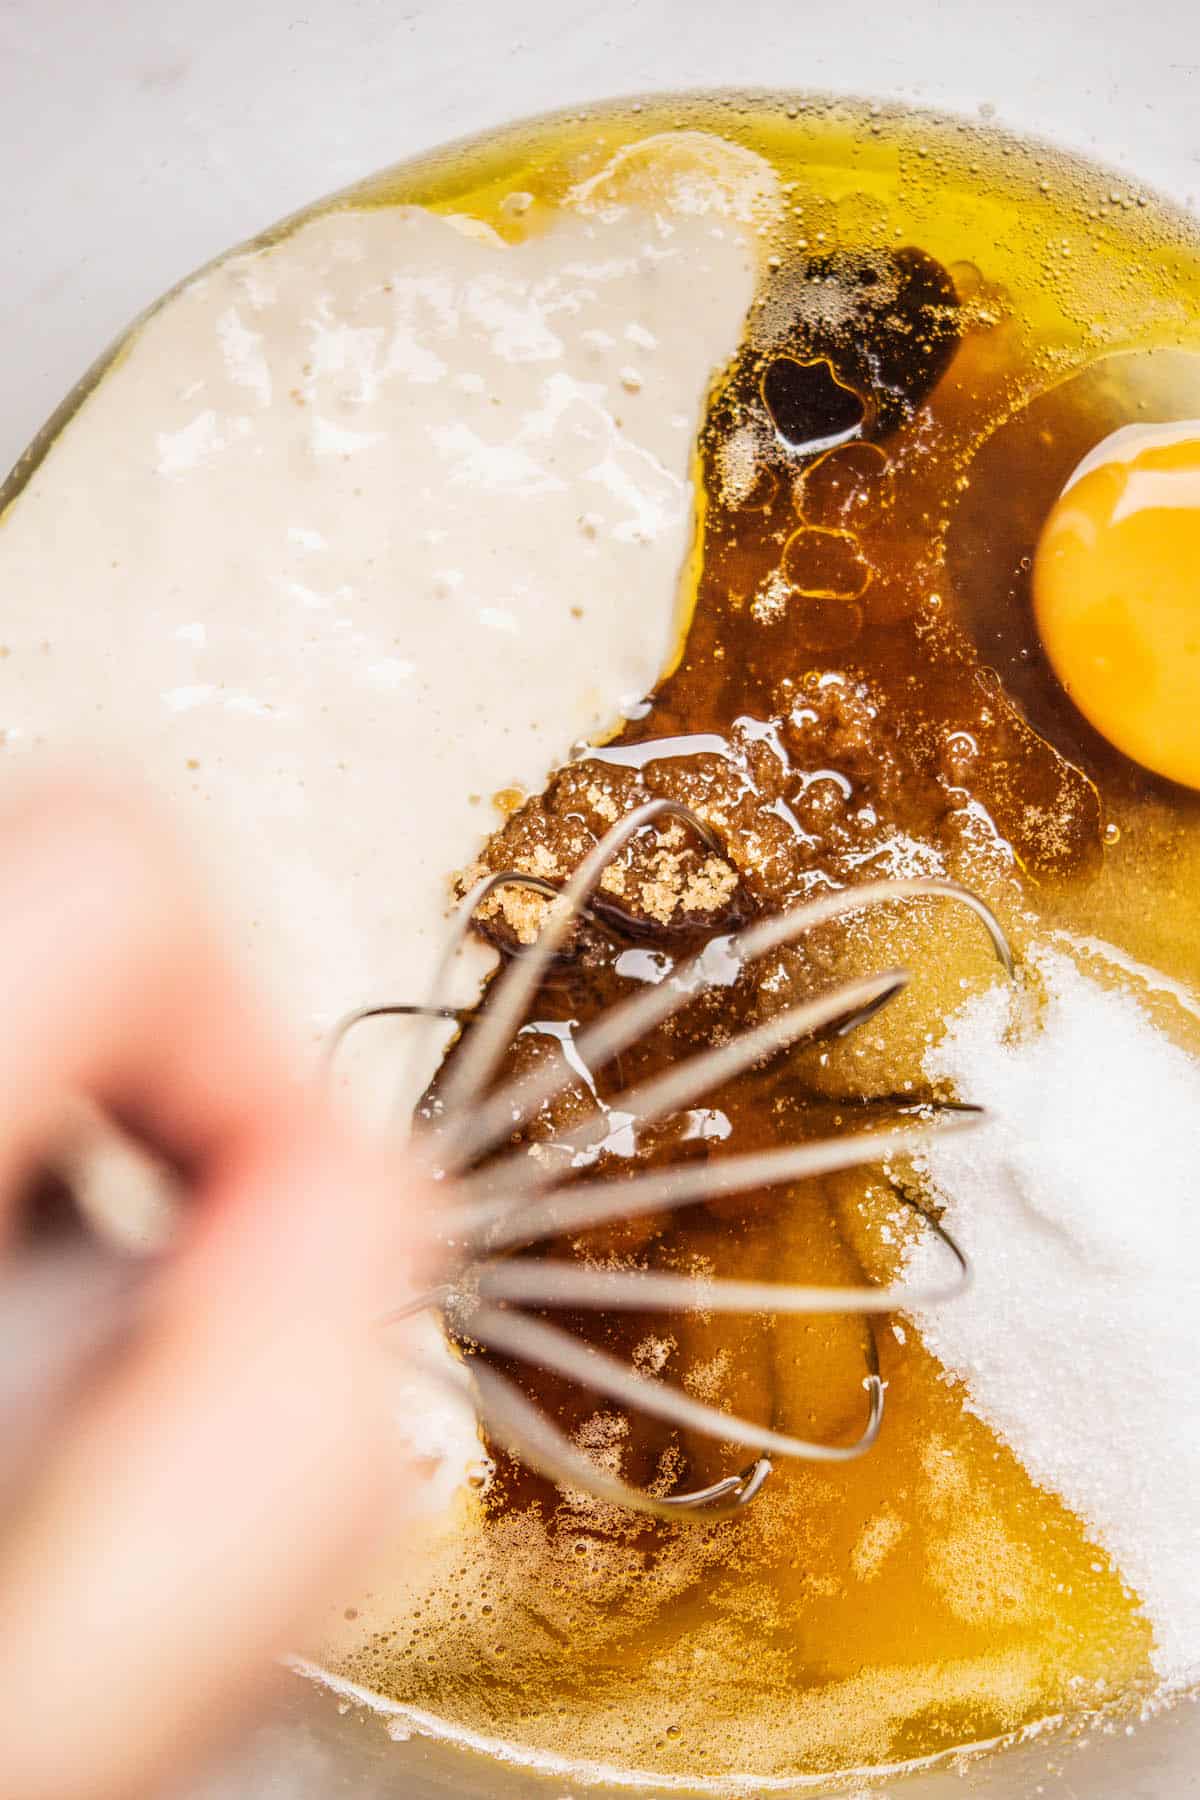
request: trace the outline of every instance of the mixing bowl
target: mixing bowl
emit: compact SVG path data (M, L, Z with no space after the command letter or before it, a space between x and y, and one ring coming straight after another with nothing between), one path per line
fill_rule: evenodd
M148 0L120 0L88 20L66 0L15 0L0 22L0 55L9 75L0 146L22 175L0 194L0 222L21 253L0 297L4 407L0 413L0 467L13 460L105 340L187 270L320 194L438 141L529 113L638 89L768 84L869 94L983 116L1066 143L1187 204L1200 180L1196 35L1173 0L1115 0L1107 7L1061 0L1054 8L932 0L858 19L843 9L746 0L735 10L711 0L610 0L602 9L586 0L388 4L380 0L315 0L301 11L285 0L245 8L228 0L181 0L165 15ZM587 1792L688 1793L686 1785L587 1783L578 1771L524 1768L482 1751L388 1730L386 1721L288 1673L253 1739L191 1791L195 1800L400 1800L479 1796L523 1800ZM915 1800L970 1793L992 1800L1086 1796L1088 1800L1177 1800L1200 1791L1200 1715L1186 1703L1145 1724L1060 1737L1049 1729L991 1759L848 1784L861 1798L901 1792ZM769 1784L747 1780L736 1792L765 1794Z

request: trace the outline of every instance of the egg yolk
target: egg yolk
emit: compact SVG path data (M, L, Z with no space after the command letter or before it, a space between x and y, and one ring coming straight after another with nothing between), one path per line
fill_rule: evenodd
M1033 598L1038 631L1053 668L1079 710L1112 745L1148 769L1190 787L1200 788L1200 420L1180 424L1124 427L1103 441L1076 469L1050 513L1039 540L1033 571Z

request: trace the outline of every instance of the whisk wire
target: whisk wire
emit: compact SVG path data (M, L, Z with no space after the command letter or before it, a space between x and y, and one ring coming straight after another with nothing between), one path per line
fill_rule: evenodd
M658 1494L634 1487L586 1455L507 1378L478 1358L475 1378L494 1439L511 1454L559 1486L631 1511L675 1522L682 1518L707 1522L735 1516L756 1495L773 1468L769 1458L761 1457L739 1474L685 1494Z
M981 1114L955 1112L930 1123L897 1129L869 1131L767 1151L725 1156L626 1177L579 1181L514 1211L510 1193L450 1208L442 1224L446 1235L455 1241L473 1243L483 1252L494 1252L552 1236L577 1233L618 1218L631 1218L752 1190L766 1189L854 1167L868 1166L920 1154L935 1136L979 1126Z
M857 1440L846 1446L807 1440L764 1426L703 1402L664 1382L647 1377L619 1359L542 1320L514 1311L480 1303L471 1309L463 1327L475 1341L526 1362L553 1369L577 1383L686 1430L693 1430L722 1442L736 1442L750 1448L806 1460L837 1463L853 1460L869 1449L877 1437L883 1410L883 1386L877 1374L869 1374L864 1382L868 1397L868 1418Z
M780 1011L759 1025L615 1097L609 1104L610 1112L634 1118L645 1127L686 1108L705 1093L802 1038L813 1036L843 1019L847 1012L876 1014L881 1006L901 992L909 979L905 971L895 970L844 984L799 1006ZM490 1189L519 1186L523 1199L531 1199L542 1189L555 1183L567 1170L545 1163L533 1164L521 1149L491 1165L482 1176L464 1182L467 1194L484 1183ZM591 1121L555 1139L555 1152L569 1166L573 1157L587 1151L596 1137Z
M625 844L646 827L664 818L676 818L691 826L716 853L721 848L708 827L689 808L664 798L642 803L616 822L593 847L556 897L540 935L528 953L512 963L487 1012L450 1071L443 1098L446 1111L460 1131L521 1020L525 1008L583 904L590 898L606 869ZM473 915L465 906L459 910L464 932Z
M441 1230L449 1267L443 1285L399 1307L391 1318L438 1306L461 1340L538 1367L676 1427L759 1451L756 1463L705 1488L670 1495L633 1487L589 1456L482 1354L467 1358L482 1419L497 1442L564 1487L662 1518L728 1516L747 1504L770 1474L770 1454L837 1465L867 1452L879 1434L885 1395L870 1317L940 1304L960 1294L971 1279L967 1256L933 1213L901 1193L956 1265L952 1278L918 1289L906 1284L827 1286L692 1277L669 1271L603 1268L552 1258L499 1257L498 1253L606 1222L916 1154L934 1133L972 1126L979 1109L934 1107L921 1123L605 1179L573 1179L601 1148L596 1121L472 1169L502 1140L522 1129L573 1077L563 1058L489 1093L487 1087L552 959L613 858L638 833L666 817L683 820L718 854L722 848L704 821L676 801L654 800L632 810L598 841L563 888L513 869L486 876L467 894L427 1006L365 1007L343 1022L330 1053L361 1020L392 1012L445 1020L461 1016L445 999L454 962L480 905L508 884L522 885L551 899L544 928L533 947L512 960L445 1072L423 1134L425 1152L440 1171L462 1177ZM521 1307L752 1314L768 1317L848 1312L866 1317L866 1419L857 1437L847 1444L815 1442L744 1419L645 1374ZM577 1068L599 1070L718 980L728 983L766 954L864 909L918 899L945 899L968 907L980 921L1005 972L1014 964L1005 933L984 901L954 881L931 877L876 882L822 896L710 941L656 984L618 1003L575 1037L572 1060ZM643 1126L677 1115L701 1094L807 1036L853 1030L896 996L908 978L901 970L849 980L620 1093L601 1110Z
M722 940L722 961L744 969L771 951L783 948L815 929L863 910L916 898L943 898L968 907L984 926L998 960L1009 976L1013 970L1012 954L999 922L976 894L949 879L928 877L870 883L808 901L761 920ZM713 984L711 942L663 982L616 1004L578 1036L576 1048L579 1055L591 1068L602 1068L635 1040L646 1035ZM483 1099L468 1116L460 1118L452 1141L451 1163L459 1170L527 1123L560 1085L553 1070ZM597 858L613 836L610 831L591 854ZM505 879L516 884L525 878L510 870ZM523 959L517 968L524 975L531 965ZM606 861L617 851L612 845L606 850Z

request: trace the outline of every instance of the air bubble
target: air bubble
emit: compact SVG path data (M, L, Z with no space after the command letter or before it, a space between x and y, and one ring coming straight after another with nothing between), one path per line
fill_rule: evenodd
M805 598L825 600L852 601L862 597L870 583L873 572L854 533L842 528L804 526L790 537L785 546L780 566L785 578Z

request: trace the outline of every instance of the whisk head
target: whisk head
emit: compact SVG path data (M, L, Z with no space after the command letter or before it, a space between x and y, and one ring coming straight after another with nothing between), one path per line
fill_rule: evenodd
M617 1181L588 1175L605 1138L591 1121L532 1145L505 1148L573 1078L562 1060L496 1087L495 1073L545 974L590 904L606 868L632 838L668 818L684 822L717 854L722 847L702 819L678 802L658 798L629 811L598 841L563 886L513 868L484 876L463 899L428 1002L366 1006L344 1019L331 1040L330 1055L363 1020L391 1014L446 1020L462 1016L444 1000L451 968L481 906L503 887L524 887L550 902L537 941L510 960L421 1112L415 1144L437 1180L454 1177L453 1197L438 1222L444 1273L439 1285L399 1306L387 1322L436 1307L455 1341L547 1370L630 1409L758 1454L753 1462L707 1487L680 1493L650 1493L595 1461L484 1356L469 1357L479 1418L492 1441L561 1486L659 1517L712 1519L745 1507L770 1474L772 1456L840 1464L865 1454L878 1437L886 1400L870 1318L894 1311L932 1308L960 1294L971 1280L967 1256L932 1212L900 1193L946 1252L947 1277L935 1287L861 1285L829 1286L732 1279L511 1255L519 1249L603 1224L912 1156L936 1133L969 1128L980 1116L974 1105L924 1103L914 1122L644 1170ZM866 1317L863 1423L850 1444L813 1441L768 1427L706 1402L619 1359L539 1316L555 1309L779 1315L848 1313ZM1001 925L980 897L949 879L921 878L867 883L793 906L709 942L656 984L613 1005L574 1037L572 1061L589 1072L602 1069L712 986L717 968L722 981L818 929L872 907L916 899L942 899L967 908L978 918L1004 971L1013 973L1013 957ZM855 1031L908 983L904 970L891 969L837 984L630 1087L607 1104L605 1115L634 1121L639 1130L677 1116L706 1092L802 1040Z

